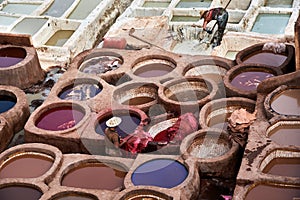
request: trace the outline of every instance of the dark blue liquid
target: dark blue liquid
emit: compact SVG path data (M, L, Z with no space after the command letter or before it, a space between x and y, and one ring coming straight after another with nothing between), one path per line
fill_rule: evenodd
M98 84L79 84L81 85L69 86L63 89L63 91L59 94L59 98L63 99L76 100L82 101L83 100L87 100L94 97L102 91L102 87L97 85Z
M16 99L12 97L4 95L0 95L0 113L3 113L11 109L16 103Z
M134 185L148 185L161 187L166 188L172 188L180 184L185 180L188 175L188 173L187 169L184 165L177 161L170 159L156 159L145 163L141 165L136 169L132 175L131 179Z
M31 187L21 186L9 186L0 189L0 199L3 200L39 200L43 193L36 189Z
M116 116L121 118L122 120L121 124L116 128L116 130L121 137L123 138L132 133L133 133L140 123L141 121L141 119L137 116L133 114L129 115L117 115ZM113 116L110 116L100 120L96 127L96 133L103 135L105 135L104 132L107 127L105 122Z

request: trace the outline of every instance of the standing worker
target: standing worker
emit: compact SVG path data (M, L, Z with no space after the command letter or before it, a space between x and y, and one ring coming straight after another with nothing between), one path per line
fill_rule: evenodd
M119 117L113 117L106 121L106 125L107 127L105 130L105 153L112 156L120 156L121 154L119 146L120 146L120 137L116 130L116 127L120 125L122 121L123 120Z
M210 34L212 34L214 27L215 26L213 26L212 30L208 30L206 27L208 23L212 20L216 20L217 22L218 28L215 36L214 37L215 42L213 43L213 47L218 46L221 44L222 39L226 26L228 19L228 13L225 8L219 7L217 8L213 8L209 10L203 11L205 12L200 12L200 19L204 18L203 29L205 31Z

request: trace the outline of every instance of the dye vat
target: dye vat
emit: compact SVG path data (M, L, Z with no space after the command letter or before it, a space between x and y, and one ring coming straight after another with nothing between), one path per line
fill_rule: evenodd
M212 2L212 0L205 0L201 1L191 0L180 0L176 6L176 8L191 8L206 7L204 8L210 7L210 6Z
M137 63L133 66L133 74L137 76L145 78L154 77L158 77L163 76L173 71L176 66L176 62L172 60L169 58L165 57L164 59L152 58L154 59L148 59L141 61Z
M116 196L115 200L173 200L173 197L161 192L163 191L161 189L158 191L154 189L136 189L138 188L128 191L122 191L123 194ZM119 197L120 196L122 197Z
M289 145L300 146L300 121L280 121L276 123L268 128L266 132L267 137L271 138L270 139L278 144L283 145Z
M290 14L278 14L264 13L260 13L257 17L251 30L253 32L255 32L263 34L283 34L285 33L285 29L287 25L290 18ZM276 26L274 26L274 21L276 21Z
M278 176L293 177L300 177L300 161L299 157L291 158L293 157L287 158L282 158L278 157L273 159L266 165L262 171L263 173L270 174Z
M53 131L60 131L72 128L82 120L85 114L83 110L80 110L80 109L73 106L62 106L54 108L53 108L46 111L42 113L36 121L35 126L41 129Z
M54 161L54 158L49 155L41 153L33 152L22 152L12 155L10 155L7 159L2 161L0 167L0 179L7 178L36 178L41 176L47 172L52 166Z
M131 113L127 112L127 113L114 114L114 116L118 117L120 117L122 120L121 124L117 127L116 126L116 130L122 139L123 138L124 138L135 131L136 128L140 125L141 121L141 116L140 116L136 113ZM105 118L100 118L97 124L95 129L97 134L105 135L105 129L107 128L106 121L112 117L114 117L111 115L107 116L103 117Z
M49 199L51 200L96 200L99 198L95 197L91 196L93 195L81 194L75 194L69 193L71 194L58 195L60 196ZM55 196L57 196L56 194Z
M11 32L18 33L34 35L45 25L48 20L47 18L24 18L19 22L12 28Z
M59 98L61 99L68 100L72 100L81 101L88 100L94 97L99 94L102 90L103 88L101 84L93 83L77 83L77 82L73 84L68 86L67 86L64 88L62 90L58 95Z
M113 99L119 104L124 105L135 106L140 109L144 111L146 111L152 106L156 104L158 99L158 86L154 84L150 83L142 82L138 82L140 83L128 83L123 84L118 88L114 90L113 95Z
M287 89L279 92L273 95L272 99L270 101L270 105L272 109L276 112L280 114L287 115L293 115L300 116L300 88L290 88L292 89Z
M6 95L0 94L0 114L6 112L15 106L15 105L17 101L16 97L11 95Z
M4 12L16 14L20 14L29 15L33 13L41 4L36 4L25 3L27 4L19 3L8 3L3 7L2 11Z
M124 179L126 172L119 167L111 165L108 166L102 163L84 163L79 166L71 168L63 177L61 183L62 186L74 187L79 188L90 189L113 190L119 191L123 188L124 184Z
M1 199L6 200L17 200L22 199L35 200L39 200L40 198L43 194L40 190L35 187L31 186L21 185L11 185L7 186L1 186L0 191L0 195Z
M199 21L199 16L185 16L177 15L173 15L170 21L173 22L195 22Z
M134 171L131 178L133 184L136 185L155 186L165 188L172 188L177 186L181 184L187 177L189 172L185 165L175 160L171 159L155 159L146 162L137 167Z
M281 8L291 8L293 3L293 0L267 0L266 2L265 0L265 5L266 7Z
M66 0L62 2L59 0L54 0L47 10L42 14L45 15L55 17L61 17L71 6L75 0Z
M0 68L6 68L17 64L23 60L26 56L27 55L26 50L22 48L12 47L8 47L4 48L1 48L0 51Z
M237 96L249 98L254 99L256 99L257 94L256 90L258 86L262 81L275 76L280 75L283 73L277 68L264 65L254 64L239 64L241 65L237 65L229 70L228 71L224 77L224 83L227 93L228 96Z
M123 61L121 57L112 55L102 55L104 56L100 56L89 58L87 58L79 67L79 71L89 74L99 74L104 73L109 71L118 69L123 63Z
M287 57L286 55L278 54L271 52L263 51L259 51L257 52L256 52L247 56L243 59L243 63L256 63L268 65L272 66L277 67L283 64Z
M142 7L149 8L167 8L169 6L170 2L171 1L145 1L143 5L142 6Z
M82 20L86 19L91 12L95 9L102 0L81 0L74 9L71 13L67 18L72 19L78 20Z
M0 15L0 25L3 26L9 26L15 22L18 18L19 17L12 16Z
M246 196L245 200L263 199L264 198L268 197L268 199L279 199L277 200L285 199L289 199L296 200L300 198L300 189L299 187L285 186L287 187L281 186L275 186L259 184L259 185L253 187L246 195Z
M73 34L76 31L72 30L58 30L60 31L56 31L49 39L45 44L45 45L50 46L56 46L60 47L64 46L64 45Z

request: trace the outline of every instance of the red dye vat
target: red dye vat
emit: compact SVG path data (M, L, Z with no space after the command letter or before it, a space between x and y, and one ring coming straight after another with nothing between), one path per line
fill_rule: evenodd
M37 127L42 129L54 131L59 131L71 128L81 121L84 116L83 112L70 106L66 106L62 107L59 107L51 109L50 110L43 113L37 121L36 124Z

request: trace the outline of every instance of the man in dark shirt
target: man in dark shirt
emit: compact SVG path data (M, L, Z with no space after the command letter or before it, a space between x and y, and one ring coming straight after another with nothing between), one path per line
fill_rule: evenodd
M206 27L208 23L212 20L216 20L217 22L218 28L216 32L215 40L217 40L213 43L213 47L218 46L221 44L222 39L226 26L228 19L228 13L225 8L219 7L217 8L213 8L209 10L203 11L205 12L200 12L200 19L204 18L203 29L205 31L209 33L210 34L212 34L213 30L208 30Z

